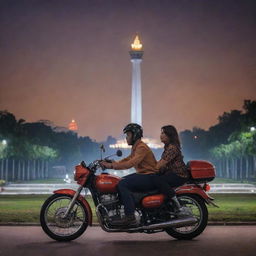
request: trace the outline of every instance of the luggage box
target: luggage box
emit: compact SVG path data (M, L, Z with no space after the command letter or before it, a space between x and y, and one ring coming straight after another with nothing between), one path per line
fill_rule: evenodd
M193 180L197 182L207 182L212 181L215 177L216 176L215 172L215 168L213 164L207 161L199 160L192 160L188 162L187 166Z

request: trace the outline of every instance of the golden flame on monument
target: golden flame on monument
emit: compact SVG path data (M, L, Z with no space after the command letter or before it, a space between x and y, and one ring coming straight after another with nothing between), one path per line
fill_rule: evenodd
M138 35L137 34L133 43L132 45L131 43L132 50L139 51L142 49L142 44L141 43Z

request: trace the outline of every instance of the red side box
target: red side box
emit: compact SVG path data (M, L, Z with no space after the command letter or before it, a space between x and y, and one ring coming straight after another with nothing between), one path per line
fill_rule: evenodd
M188 168L191 174L191 176L195 181L206 182L211 181L215 178L216 174L215 173L215 169L214 165L207 161L199 160L192 160L188 162Z

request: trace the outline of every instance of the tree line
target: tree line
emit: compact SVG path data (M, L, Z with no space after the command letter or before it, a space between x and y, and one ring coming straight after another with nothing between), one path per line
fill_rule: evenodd
M37 179L49 177L49 170L52 166L59 167L55 169L63 173L63 168L70 172L77 163L82 160L90 161L98 152L99 145L89 137L79 137L77 134L62 127L56 127L49 121L45 120L41 120L37 122L29 123L22 119L16 120L16 117L11 113L7 111L0 111L0 173L1 177L10 180L19 179L17 180Z
M48 120L41 120L37 122L28 123L23 119L17 120L13 114L7 111L0 111L0 179L4 177L9 180L17 179L22 180L44 178L50 177L54 172L50 171L54 167L56 171L64 172L73 170L73 166L82 160L90 162L99 156L99 144L88 136L82 137L73 132L61 127L57 127ZM256 101L248 100L244 100L242 110L233 110L224 113L218 117L218 123L212 126L207 131L196 126L191 130L181 131L180 136L182 144L182 150L186 161L193 159L205 159L213 162L217 168L217 175L220 177L231 178L240 180L247 179L256 179ZM104 143L106 147L116 142L115 138L109 136Z
M243 110L232 110L229 112L225 112L220 116L218 118L218 123L206 130L196 127L191 130L186 130L181 132L180 135L182 142L184 155L186 156L187 160L194 159L206 159L212 161L216 166L218 176L220 177L238 179L236 180L252 179L256 179L256 101L248 100L244 100L243 105Z

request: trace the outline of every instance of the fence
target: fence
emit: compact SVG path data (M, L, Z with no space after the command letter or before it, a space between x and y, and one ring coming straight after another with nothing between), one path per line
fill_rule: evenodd
M3 188L1 193L0 191L0 195L6 195L29 194L52 194L54 190L65 188L66 189L71 189L76 190L78 187L78 185L74 183L70 184L10 184L4 187ZM210 193L218 193L227 194L232 193L241 194L256 194L256 186L252 184L210 184L211 188ZM83 194L89 194L89 193L88 189L84 189L86 190L83 190Z
M7 159L1 159L0 162L0 179L7 181L18 181L16 180L23 181L39 179L45 179L49 177L49 162L45 160L27 160Z

